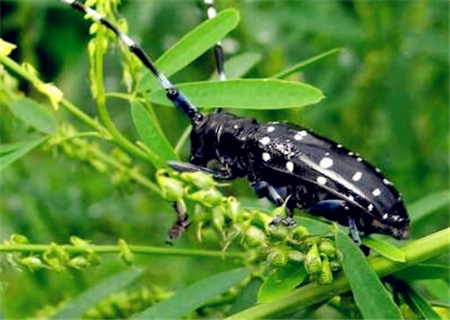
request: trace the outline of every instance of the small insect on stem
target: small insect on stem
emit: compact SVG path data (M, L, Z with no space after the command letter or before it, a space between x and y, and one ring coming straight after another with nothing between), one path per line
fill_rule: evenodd
M390 235L398 239L407 238L409 231L409 219L401 197L392 184L378 169L361 158L358 154L351 151L341 145L301 127L280 122L258 123L255 119L239 117L219 111L204 115L158 70L153 62L133 40L94 10L77 1L63 0L74 8L86 14L112 31L151 72L165 90L168 98L192 123L190 163L171 162L167 164L179 172L203 171L220 180L230 180L241 177L246 177L257 196L267 198L277 206L285 205L288 213L286 218L276 219L274 223L294 224L293 213L295 208L302 208L315 215L321 216L349 227L351 236L356 243L361 243L360 234L380 233ZM188 217L184 207L177 205L178 218L169 235L169 241L178 236L189 224ZM223 50L221 44L217 43L214 51L219 79L226 80L223 64ZM208 18L212 18L217 14L212 0L204 0ZM212 162L217 163L213 170L207 166Z

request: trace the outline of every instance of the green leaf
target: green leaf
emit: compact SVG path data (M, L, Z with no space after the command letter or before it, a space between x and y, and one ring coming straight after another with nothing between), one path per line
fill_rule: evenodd
M416 312L424 318L422 319L441 319L441 317L435 312L427 301L415 290L411 286L406 283L401 282L397 287L408 305Z
M400 249L396 247L388 242L371 236L372 237L367 237L363 239L363 243L370 248L381 255L393 261L406 262L406 256L404 252Z
M234 56L226 61L225 60L224 68L226 75L227 79L231 79L240 78L243 76L251 69L260 61L262 57L260 53L254 53L249 52ZM217 72L214 72L210 78L210 80L217 80Z
M266 303L280 298L288 292L292 290L304 281L308 275L303 265L303 264L288 263L286 266L272 270L268 277L260 288L258 295L258 303Z
M57 123L56 119L50 109L42 105L31 99L25 97L21 97L14 101L9 107L10 111L18 118L24 122L28 125L41 132L48 134L54 133L57 129Z
M447 205L450 201L449 193L450 195L450 190L444 190L442 191L436 192L426 196L416 201L409 206L408 210L410 218L413 222L420 220L437 210Z
M44 137L37 139L28 141L9 145L1 145L0 160L0 172L15 161L19 159L38 146L45 141L49 137Z
M214 19L208 19L186 35L172 47L161 56L155 63L159 70L167 77L169 77L186 66L205 52L219 41L227 34L236 27L240 19L237 11L233 9L230 9L221 11ZM143 77L142 81L139 88L140 91L146 91L154 88L157 82L153 74L146 72Z
M228 315L231 315L249 308L253 306L257 303L257 298L258 292L262 284L262 280L259 278L252 278L249 282L244 288L234 302L230 308L227 312Z
M426 279L444 279L449 281L450 267L447 265L419 264L407 268L401 271L394 273L394 276L405 281L410 281Z
M167 160L179 160L179 158L166 138L166 137L162 131L154 114L141 103L137 101L131 101L131 109L133 121L141 139L148 148L149 154L155 167L159 168L164 166Z
M116 274L83 292L65 305L57 313L53 315L52 319L79 319L89 309L93 307L102 300L110 295L123 289L132 283L143 274L143 269L127 269L126 271Z
M329 56L335 54L340 53L345 50L342 48L335 48L321 54L314 56L295 65L287 69L272 76L272 78L278 78L280 79L285 78L292 74L303 70L310 66L316 62L321 60Z
M332 231L331 225L318 220L304 217L295 217L296 223L299 225L306 227L311 234L312 235L325 235L331 233Z
M307 105L316 103L325 98L320 90L312 86L305 84L296 82L274 79L235 79L237 80L196 82L179 85L178 88L187 96L194 105L200 108L224 108L247 109L281 109L302 107ZM161 105L172 106L171 102L167 99L164 90L153 91L148 98L153 102Z
M376 273L371 269L363 253L348 236L341 231L336 231L336 244L338 249L342 254L342 266L354 295L355 301L362 314L365 319L403 319L402 315L399 309L394 302L392 298L382 284Z
M216 297L246 277L250 275L250 269L246 268L238 268L206 278L176 292L172 297L157 304L136 315L133 319L178 319L190 312L200 307L210 300Z

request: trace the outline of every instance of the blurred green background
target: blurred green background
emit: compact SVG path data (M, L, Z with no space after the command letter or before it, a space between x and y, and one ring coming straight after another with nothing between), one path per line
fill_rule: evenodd
M402 193L407 206L426 195L449 188L449 3L444 1L272 1L217 1L217 9L236 8L241 12L241 24L223 41L227 58L246 51L260 53L264 59L249 72L248 77L268 77L300 61L336 47L346 48L344 52L321 61L289 79L304 81L323 90L327 98L316 105L301 109L263 112L235 110L237 114L255 117L261 121L287 120L305 126L360 153L383 171ZM26 235L32 243L67 242L72 234L99 244L115 244L119 237L131 244L164 246L166 232L174 218L171 206L158 196L138 187L119 188L111 182L111 176L101 175L89 167L49 152L36 151L8 168L1 174L1 242L15 232ZM89 23L78 13L57 1L31 1L1 1L1 38L19 45L11 56L17 61L30 63L36 67L44 81L56 84L70 101L92 115L96 113L89 89L87 49ZM1 311L6 318L30 317L47 305L55 305L70 298L104 277L126 267L116 256L104 257L100 266L84 271L60 274L43 270L34 273L17 271L10 267L1 255ZM158 57L181 37L205 18L199 1L153 1L124 1L119 13L128 21L130 35L140 43L151 57ZM135 264L148 268L148 284L174 289L213 273L229 268L229 264L212 259L176 258L139 256ZM208 79L214 69L214 56L209 52L170 79L177 83ZM11 143L34 135L2 105L0 123L1 143ZM175 109L161 107L154 109L169 140L175 145L188 123ZM432 218L412 225L412 237L416 238L449 226L447 207L433 213ZM120 100L110 99L107 104L117 124L133 141L137 139L127 105ZM108 91L124 91L117 50L112 50L105 67L105 83ZM245 201L254 202L255 198L245 181L238 181L223 191ZM176 242L176 247L220 249L218 241L196 242L191 232ZM153 180L154 169L143 165L142 169ZM188 159L189 146L185 145L181 158ZM23 82L20 88L30 95L30 86Z

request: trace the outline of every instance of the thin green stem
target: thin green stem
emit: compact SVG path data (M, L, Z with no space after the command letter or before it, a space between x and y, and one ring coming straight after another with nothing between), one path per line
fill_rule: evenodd
M245 260L246 254L241 252L227 252L206 250L190 249L185 249L157 247L148 246L130 245L129 248L134 254L144 254L168 256L199 257L219 258L228 259L234 259ZM6 253L11 252L38 253L43 253L50 249L52 245L40 244L0 244L0 252ZM76 247L72 245L59 245L60 248L69 253L83 253L88 249L98 254L104 254L117 253L121 252L121 247L114 245L89 245L89 247Z
M182 135L178 141L174 149L175 153L179 154L180 151L182 147L186 141L188 139L191 132L192 128L191 126L188 126L184 131Z
M227 319L251 319L274 318L279 318L292 313L300 307L305 308L324 301L350 290L350 286L344 274L342 274L334 280L332 284L326 286L317 284L316 282L311 283L289 293L282 298L271 303L261 304L233 315ZM374 270L381 278L410 266L448 252L450 244L450 228L448 228L412 242L402 248L406 255L406 263L397 262L381 257L376 257L369 259L369 263Z
M95 50L94 57L95 62L93 67L95 69L94 79L90 80L95 82L96 92L93 93L94 95L100 119L108 130L114 142L131 155L139 159L151 164L152 162L149 156L141 149L124 137L116 127L109 114L106 104L106 99L103 78L103 50ZM96 39L100 40L101 35Z

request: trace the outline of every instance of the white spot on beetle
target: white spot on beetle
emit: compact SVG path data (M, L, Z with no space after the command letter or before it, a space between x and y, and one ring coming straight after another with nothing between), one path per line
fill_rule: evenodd
M354 197L351 195L347 197L349 198L348 199L352 201L354 201Z
M269 143L270 143L271 139L270 138L266 136L267 137L263 137L260 141L261 144L266 145Z
M331 167L333 165L333 161L332 159L328 157L323 157L325 158L322 158L319 164L321 167L326 169Z
M321 185L325 185L327 181L328 180L324 177L321 176L317 177L317 183Z
M372 193L374 196L379 196L381 193L380 189L377 188L373 190Z
M358 181L360 180L362 176L362 172L358 171L353 175L352 180L354 181Z
M359 156L356 160L358 161L356 162L361 162L363 159L360 157Z
M378 174L379 173L382 171L378 168L375 168L375 170Z
M295 136L294 135L294 139L298 141L303 139L303 137L307 136L308 133L304 130L297 132Z
M373 204L369 204L368 209L368 211L372 211L373 209Z
M382 219L386 220L388 218L388 214L386 212L382 217Z
M353 156L354 154L354 152L348 152L349 157L350 156Z
M326 154L325 152L325 156L329 156L330 154L328 151Z
M290 161L289 160L286 164L286 167L288 171L293 172L294 168L294 164Z
M265 161L269 161L271 157L269 153L262 153L262 159Z
M269 133L274 131L275 129L275 127L271 126L270 125L267 129L267 133L268 131Z
M392 183L392 182L385 178L384 177L383 182L385 185L391 185Z
M342 148L343 147L342 144L337 144L336 148L337 147L338 148Z
M232 127L235 129L238 129L239 127L240 126L236 124Z

